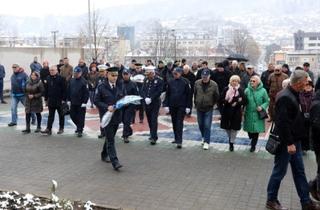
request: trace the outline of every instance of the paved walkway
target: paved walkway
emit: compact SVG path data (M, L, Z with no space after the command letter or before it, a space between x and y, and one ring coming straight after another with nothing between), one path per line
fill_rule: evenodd
M162 115L159 120L161 124L159 143L155 146L149 145L146 137L147 130L145 124L136 124L134 129L139 131L131 138L130 144L124 144L119 137L117 141L117 147L119 159L124 166L120 172L115 172L109 164L100 161L100 152L104 141L96 139L97 133L97 117L94 110L89 113L85 136L81 139L74 137L74 126L67 120L65 134L59 136L55 134L49 137L34 133L27 135L20 134L23 127L23 109L19 109L21 113L19 124L16 128L10 128L6 126L10 119L9 107L0 105L0 181L0 190L17 190L24 193L28 192L49 197L49 189L52 179L58 180L59 185L57 194L62 198L89 200L99 204L130 209L161 209L165 210L178 209L249 210L264 209L266 197L266 187L272 168L272 157L264 151L263 146L265 141L261 139L259 150L253 154L248 151L248 140L245 134L241 133L233 153L228 152L228 146L225 140L224 132L219 129L216 122L213 126L212 146L209 151L203 151L200 146L200 140L194 118L187 119L184 138L184 146L183 150L177 150L170 142L172 133L168 123L169 117ZM291 173L289 172L282 184L279 198L285 206L295 210L300 209L299 201L293 183ZM308 178L312 178L316 170L316 166L313 153L309 152L305 159L306 171ZM121 137L121 128L117 135ZM218 119L216 115L214 123ZM262 139L266 137L262 135Z

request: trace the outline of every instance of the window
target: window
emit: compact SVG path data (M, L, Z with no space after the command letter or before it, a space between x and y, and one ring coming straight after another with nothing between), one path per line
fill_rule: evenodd
M317 37L309 37L309 40L317 40Z
M307 45L310 47L313 47L317 45L314 43L312 43Z

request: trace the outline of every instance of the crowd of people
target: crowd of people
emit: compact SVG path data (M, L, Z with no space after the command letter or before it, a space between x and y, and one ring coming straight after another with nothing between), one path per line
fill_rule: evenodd
M31 72L29 77L17 63L12 65L13 73L11 77L11 108L12 118L8 126L17 126L17 106L20 101L25 107L26 128L22 132L26 134L31 132L31 124L36 124L36 132L52 136L52 129L56 110L59 116L59 129L57 134L62 134L64 130L64 117L68 112L76 127L76 135L82 138L87 106L98 108L100 121L106 112L113 112L111 120L105 128L100 127L100 133L98 138L106 138L101 155L101 161L111 162L114 169L119 170L122 166L118 160L115 145L115 136L120 123L123 123L122 136L124 143L130 143L129 138L133 133L132 126L138 113L139 123L143 123L145 114L150 132L150 145L156 145L158 138L158 118L160 107L171 117L174 136L172 143L180 150L183 144L183 125L185 117L190 117L194 108L202 140L202 146L204 150L209 150L213 112L215 108L221 113L220 127L225 130L228 137L230 152L234 151L234 146L238 132L241 128L248 133L251 143L250 152L254 152L259 138L259 134L266 131L266 121L274 125L279 134L282 145L275 156L274 168L268 186L268 200L266 206L271 209L285 209L278 200L277 196L281 181L285 175L288 164L291 164L294 179L303 209L320 209L310 200L309 191L316 200L320 200L320 165L316 177L308 185L304 170L302 158L303 151L314 149L318 165L320 164L320 147L317 138L320 126L320 92L316 92L320 87L320 78L316 82L309 63L304 63L302 67L296 67L294 71L290 71L288 64L278 65L269 64L267 70L260 75L256 72L254 66L234 60L217 63L211 69L206 61L200 60L189 65L185 59L165 63L161 60L155 66L152 61L148 60L143 64L133 59L127 68L117 61L112 65L95 59L88 67L84 60L80 58L77 67L70 66L68 58L61 59L58 65L51 65L45 60L41 66L36 57L30 66ZM141 103L137 105L131 104L117 110L114 106L118 100L128 95L138 95L142 97ZM41 131L43 104L48 107L49 113L47 124L45 129ZM3 79L5 75L5 69L0 64L0 99L2 103L6 103L3 98Z

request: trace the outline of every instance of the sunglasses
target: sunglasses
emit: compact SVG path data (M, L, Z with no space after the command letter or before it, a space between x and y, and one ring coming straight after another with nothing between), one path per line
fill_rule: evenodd
M253 80L251 80L249 81L255 83L257 81Z

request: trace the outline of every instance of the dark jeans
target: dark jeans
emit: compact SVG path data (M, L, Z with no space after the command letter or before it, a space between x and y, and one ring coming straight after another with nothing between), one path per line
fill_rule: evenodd
M0 102L4 101L3 100L3 92L4 84L3 79L0 79Z
M128 137L132 135L133 131L131 127L131 123L132 123L135 112L134 107L135 109L134 105L130 105L125 107L121 110L123 110L122 114L123 130L123 137Z
M177 144L181 144L182 143L183 127L183 121L186 113L185 112L186 107L171 107L169 108L172 122L174 134L175 141Z
M281 145L279 150L276 154L274 160L274 165L272 173L268 184L267 191L269 201L274 201L278 199L278 193L282 179L283 179L287 172L288 164L290 163L294 181L296 189L300 198L300 201L302 205L309 203L311 201L309 195L309 188L305 173L302 155L301 143L295 143L296 149L296 153L292 155L288 153L286 145Z
M54 106L56 107L49 106L48 108L49 110L49 114L48 118L47 129L51 130L52 128L52 126L54 121L55 115L55 111L57 110L59 117L59 129L64 129L64 115L62 113L62 107L60 106Z
M256 146L259 136L259 133L252 133L248 132L249 139L251 139L251 146L254 147Z
M160 101L155 101L150 104L145 106L146 112L146 114L150 131L150 137L155 140L159 139L158 138L157 132L158 126L158 118L160 106Z
M30 129L30 123L32 115L33 114L35 114L33 113L26 113L26 127ZM41 124L42 118L41 113L35 113L36 114L37 120L37 128L41 128Z
M202 137L206 143L210 144L211 128L212 122L212 118L213 110L206 112L197 111L197 119L200 132Z
M78 132L83 132L83 130L85 123L85 119L86 109L85 107L81 107L81 105L71 105L70 110L70 117L76 126Z
M93 106L94 102L95 90L89 90L89 97L91 106Z
M112 164L114 165L120 161L118 160L115 145L115 137L117 130L119 126L118 124L108 124L104 129L104 131L106 135L105 142L103 146L103 149L101 153L101 158L103 159L107 159L105 158L109 157Z

